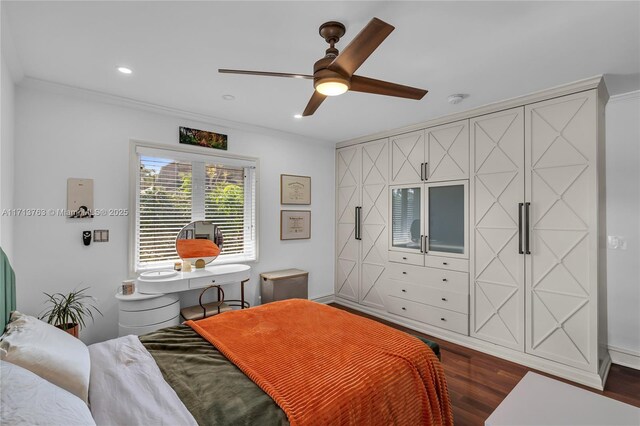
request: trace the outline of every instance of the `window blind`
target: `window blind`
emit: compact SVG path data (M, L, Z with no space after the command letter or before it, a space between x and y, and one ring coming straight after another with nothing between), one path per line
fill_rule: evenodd
M165 267L179 259L175 250L175 239L180 229L193 220L209 220L220 226L224 239L222 251L217 261L256 261L256 184L255 161L178 152L174 150L144 149L138 148L136 152L139 168L137 183L136 220L135 270Z
M178 259L175 249L175 238L179 231L192 220L192 164L166 159L141 156L139 160L139 177L138 228L137 233L138 237L137 264L142 267Z

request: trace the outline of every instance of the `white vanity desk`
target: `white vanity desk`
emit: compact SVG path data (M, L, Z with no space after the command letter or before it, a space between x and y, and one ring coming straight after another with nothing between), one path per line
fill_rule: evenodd
M245 306L244 295L244 285L250 278L251 267L247 265L235 264L227 264L225 265L211 265L201 269L195 269L191 272L179 272L171 277L156 279L146 279L140 276L136 279L136 292L131 295L124 295L120 292L115 296L119 303L119 336L131 334L141 335L162 328L180 324L180 293L186 291L205 288L214 285L241 284L241 305Z

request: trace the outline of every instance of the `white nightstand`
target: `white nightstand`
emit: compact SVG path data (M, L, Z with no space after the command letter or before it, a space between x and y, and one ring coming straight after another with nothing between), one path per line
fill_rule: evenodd
M119 336L132 334L139 335L151 332L161 328L177 325L180 323L180 304L179 293L159 294L141 294L137 292L131 295L123 295L120 291L116 296L119 306Z

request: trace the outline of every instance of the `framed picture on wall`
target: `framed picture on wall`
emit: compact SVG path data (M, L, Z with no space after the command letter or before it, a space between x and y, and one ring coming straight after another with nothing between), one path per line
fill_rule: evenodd
M283 240L310 239L311 229L311 211L305 210L281 210L281 230L280 239Z
M311 178L308 176L302 176L282 174L281 177L281 204L296 205L311 205Z

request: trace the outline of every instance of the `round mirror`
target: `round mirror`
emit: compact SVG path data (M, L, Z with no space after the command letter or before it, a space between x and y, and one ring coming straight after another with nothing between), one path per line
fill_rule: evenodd
M215 223L208 221L194 221L182 228L176 239L176 250L180 258L194 263L201 259L207 264L211 263L220 253L223 247L223 235L221 230Z

